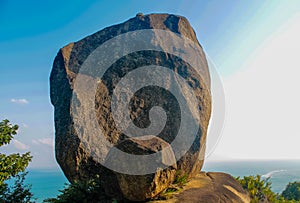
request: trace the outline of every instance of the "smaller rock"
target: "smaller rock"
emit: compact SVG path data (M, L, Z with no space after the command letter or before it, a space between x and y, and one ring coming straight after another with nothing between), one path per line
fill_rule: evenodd
M173 193L167 200L153 201L150 203L175 203L179 202L190 203L206 203L210 202L215 203L213 202L224 203L250 203L250 197L247 191L245 191L241 185L230 175L225 173L217 172L210 172L206 173L202 172L192 179L184 186L183 186L182 190Z
M139 159L141 162L137 162L135 163L135 167L140 171L144 171L146 167L161 165L163 168L157 168L155 173L148 174L144 175L131 175L118 173L114 172L118 182L114 183L119 185L112 185L112 182L107 182L105 190L108 191L110 187L115 187L120 188L121 192L125 199L139 201L143 201L150 198L154 197L167 188L173 181L175 177L177 167L176 162L175 156L169 144L165 141L158 137L152 135L135 138L127 138L115 147L124 152L124 157L120 157L116 150L113 150L109 152L106 160L106 164L116 168L126 167L127 162L126 159L126 153L137 155L150 155L155 153L161 151L161 156L159 156L157 160L151 160L156 163L149 162L149 163L142 162L143 161L143 159ZM124 163L124 166L119 165ZM124 161L120 162L120 159Z

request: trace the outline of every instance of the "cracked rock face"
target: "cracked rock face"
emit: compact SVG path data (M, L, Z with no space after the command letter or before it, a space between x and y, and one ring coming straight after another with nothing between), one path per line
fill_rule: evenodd
M121 199L140 201L152 198L167 188L174 179L176 174L186 174L191 178L200 172L204 159L206 134L211 112L210 78L205 55L190 24L184 17L166 14L157 14L145 15L140 14L123 23L106 28L60 49L54 61L50 79L50 93L51 101L54 107L55 129L55 149L57 161L70 182L88 179L100 174L106 194ZM120 35L147 30L150 38L145 37L141 43L147 43L160 50L140 50L128 53L117 60L98 78L99 72L96 66L89 66L89 72L84 69L89 60L89 56L105 43ZM146 133L136 137L126 134L130 121L139 129L146 129L152 125L162 126L158 133ZM189 46L188 41L192 42L200 50L197 55L201 63L188 62L180 57ZM121 96L114 96L115 91L124 78L144 66L144 74L140 77L134 77L124 83ZM129 87L150 81L154 74L156 85L149 85L138 89L132 93ZM128 108L121 110L113 105L114 99L119 103L128 97ZM187 135L196 124L197 129L190 143ZM161 38L162 31L167 31L175 34L165 38ZM126 158L128 154L139 158L134 163ZM178 36L184 37L182 48L178 48ZM172 50L163 44L164 41L175 45ZM117 50L108 56L114 58L120 57ZM116 45L117 49L126 50L121 43ZM182 107L179 97L184 99L186 107ZM99 57L100 65L107 58ZM161 67L169 70L161 74ZM147 171L144 173L134 174L134 171ZM190 90L196 99L190 99ZM111 112L117 108L117 117ZM124 123L120 126L116 119ZM96 129L101 129L101 137ZM131 35L138 38L139 33ZM181 79L187 86L180 84ZM176 139L181 132L182 137ZM162 108L164 113L158 113ZM153 155L154 159L147 159Z

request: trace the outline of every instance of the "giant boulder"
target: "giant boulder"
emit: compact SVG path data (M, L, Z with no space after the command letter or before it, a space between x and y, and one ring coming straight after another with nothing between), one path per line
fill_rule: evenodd
M54 106L55 132L55 147L56 159L69 181L84 180L100 175L106 194L121 199L126 199L138 201L152 198L167 188L176 175L186 174L191 178L200 172L204 159L207 129L211 112L210 79L208 67L205 55L197 39L194 31L186 18L180 16L165 14L155 14L147 15L140 14L123 23L106 28L60 49L54 61L50 79L50 91L51 101ZM131 133L139 132L137 137L126 135L130 121L137 128L142 130L131 131ZM129 74L143 67L143 74L137 73L139 77L132 78L125 81L121 79ZM138 87L138 83L147 83L152 84L139 89L132 93L130 87ZM114 99L117 103L128 102L128 108L114 107ZM122 83L121 92L123 96L114 96L118 83ZM103 71L99 71L108 60L117 59ZM155 133L148 133L147 128L152 125ZM125 38L118 41L114 41L119 35ZM131 157L138 157L138 161L132 162ZM128 52L128 46L132 46L133 52ZM136 48L141 45L145 50ZM185 81L185 86L178 81ZM152 154L154 158L148 159ZM156 132L156 127L161 132ZM113 110L118 113L113 114ZM159 112L163 109L164 113ZM128 100L124 99L130 96Z

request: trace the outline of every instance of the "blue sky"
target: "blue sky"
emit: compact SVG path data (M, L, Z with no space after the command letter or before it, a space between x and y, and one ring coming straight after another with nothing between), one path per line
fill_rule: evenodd
M251 67L247 65L251 61L256 60L257 51L293 18L300 13L300 1L295 0L283 1L276 0L262 1L258 0L248 1L234 0L230 1L214 0L166 0L162 1L130 0L126 1L122 0L100 1L87 0L59 1L54 0L34 1L0 0L0 89L1 93L0 102L0 119L6 118L21 126L15 142L1 150L8 153L17 151L22 152L30 150L35 158L30 167L56 167L52 143L54 135L53 110L49 100L49 76L54 58L59 49L70 42L76 41L108 26L125 21L140 12L147 13L171 13L185 16L194 28L200 41L207 53L214 62L224 81L226 97L228 101L228 120L229 130L225 128L220 145L215 151L224 156L234 157L240 151L232 151L232 144L231 139L238 139L230 134L239 134L240 131L229 131L234 121L238 123L239 119L232 119L241 116L232 112L236 111L233 105L239 98L239 89L235 89L239 84L235 78L240 73L247 72ZM244 153L237 158L260 158L259 153L252 155ZM266 154L265 158L275 158L271 155ZM288 158L290 154L285 154L282 158ZM250 98L246 103L253 104ZM269 100L274 99L265 95ZM237 141L234 145L242 144ZM296 156L300 155L298 150Z

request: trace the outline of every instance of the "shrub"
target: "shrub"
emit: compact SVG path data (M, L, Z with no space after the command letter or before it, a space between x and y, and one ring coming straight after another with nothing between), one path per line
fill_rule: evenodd
M30 186L24 184L25 177L26 175L25 170L32 158L29 152L21 155L19 153L7 155L0 153L0 198L1 202L6 203L12 202L17 203L26 203L30 202L33 196L30 190ZM8 120L4 120L0 122L0 147L4 145L9 144L10 142L17 133L18 127L17 125L11 125ZM12 186L7 185L7 180L9 180L14 181Z
M290 200L295 200L299 201L300 199L300 182L292 182L287 185L285 189L282 193L282 195L285 199Z
M61 193L55 198L51 198L44 200L44 203L71 203L69 202L76 203L87 203L108 202L116 202L115 200L111 200L105 195L102 187L101 186L101 182L99 177L89 180L81 181L77 181L68 185L67 186L66 188L60 191Z
M270 202L276 202L279 198L279 196L272 191L271 188L271 184L269 181L269 179L262 179L260 175L255 175L257 176L244 176L244 178L237 177L238 182L242 185L244 189L245 189L249 192L251 199L251 203L255 203L267 201Z

